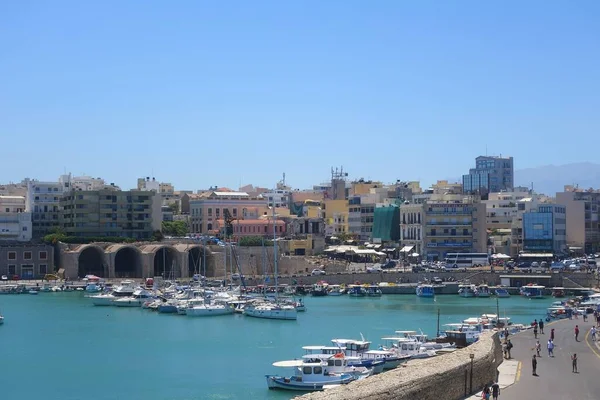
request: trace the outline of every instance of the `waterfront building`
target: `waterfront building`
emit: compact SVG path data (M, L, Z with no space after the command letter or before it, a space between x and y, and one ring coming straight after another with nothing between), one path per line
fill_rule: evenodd
M401 252L405 256L416 253L421 255L424 254L423 241L423 225L425 220L424 215L424 203L412 203L406 201L400 205L400 242Z
M324 201L322 205L325 221L325 236L334 236L337 234L344 234L348 233L348 200L334 200L330 199Z
M485 206L478 196L470 196L450 194L434 195L423 205L425 219L423 232L424 236L424 246L426 250L428 259L439 260L443 259L447 253L465 252L482 253L488 253L485 211Z
M348 216L348 232L354 237L361 241L370 241L374 218L374 210L377 202L373 195L366 195L364 196L351 196L348 200L348 205L349 209Z
M161 211L161 201L160 194L152 191L142 191L136 190L124 191L108 189L83 191L79 190L73 190L64 194L60 201L59 221L61 228L68 236L83 237L124 237L145 240L151 239L153 232L161 229L162 216Z
M49 245L28 243L26 244L16 244L0 243L0 275L5 275L11 279L16 276L21 279L41 279L48 273L54 272L54 247Z
M291 198L291 190L277 188L262 194L267 200L268 207L284 208L288 208Z
M90 176L75 176L73 177L69 174L67 179L70 184L70 188L74 190L88 191L99 190L120 190L120 188L113 183L108 184L101 178L94 178Z
M32 226L31 213L26 211L26 200L24 196L0 196L0 241L16 241L23 242L30 241L32 237Z
M225 217L227 213L234 220L257 219L262 213L261 211L267 207L267 200L262 194L252 198L247 192L237 192L229 190L224 191L223 188L206 192L195 198L190 198L189 202L190 206L190 213L191 229L193 233L198 233L202 234L217 231L216 225L216 221Z
M270 239L274 237L274 228L277 237L283 237L287 234L286 227L286 222L282 219L276 219L274 224L270 215L260 218L248 219L242 220L238 219L231 222L231 226L234 238L238 239L242 237L261 236ZM225 236L225 222L222 218L214 221L213 229L219 233L221 237Z
M0 185L0 196L18 196L27 197L27 185L24 181L20 183L12 183Z
M514 178L513 157L480 156L476 158L476 164L475 168L470 169L468 174L464 175L462 184L464 193L469 194L475 194L486 195L489 193L512 190L514 185Z
M374 218L372 236L373 243L380 244L386 244L393 248L398 242L400 238L400 208L395 204L382 204L380 203L376 205L374 212Z
M582 251L588 254L600 252L600 190L594 189L583 190L573 186L565 186L564 191L556 194L556 203L564 205L566 209L566 230L567 242L570 249L578 252Z
M523 214L523 251L528 252L562 254L567 252L566 241L566 207L560 205L549 203L541 203L534 209Z
M23 181L27 185L26 210L32 214L32 238L38 239L60 227L59 215L60 199L65 192L71 189L71 175L62 175L57 182L44 182L27 179Z

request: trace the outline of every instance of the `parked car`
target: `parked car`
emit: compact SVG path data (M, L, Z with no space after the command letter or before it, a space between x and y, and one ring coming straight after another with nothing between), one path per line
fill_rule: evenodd
M326 272L324 270L320 269L313 269L311 273L312 276L325 275L326 275Z
M382 271L382 266L378 264L374 265L369 267L367 267L366 272L369 273L377 273Z
M394 261L390 260L381 266L381 268L386 269L388 269L396 267L397 264L396 261Z

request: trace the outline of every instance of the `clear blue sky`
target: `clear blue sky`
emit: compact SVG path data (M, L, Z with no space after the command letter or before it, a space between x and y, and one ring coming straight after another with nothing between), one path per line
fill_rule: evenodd
M343 165L352 179L362 177L387 181L419 179L426 184L438 179L460 177L487 148L489 154L514 155L516 168L584 161L598 162L600 122L600 1L561 2L557 1L261 1L24 1L0 2L0 127L1 141L0 182L19 181L24 177L54 181L64 170L102 177L125 188L135 187L137 177L153 175L159 180L172 182L179 189L198 189L213 185L237 187L240 182L272 187L284 171L291 185L304 188L329 178L330 167Z

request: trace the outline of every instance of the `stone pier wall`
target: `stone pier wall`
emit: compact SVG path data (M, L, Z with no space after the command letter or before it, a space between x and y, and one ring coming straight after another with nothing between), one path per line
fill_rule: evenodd
M366 399L389 400L441 400L456 400L464 398L469 392L471 365L470 354L474 354L472 370L473 374L473 393L481 390L484 385L497 380L497 368L502 361L502 354L500 342L497 334L485 333L478 342L467 348L461 349L449 354L427 359L410 361L406 364L396 369L358 381L327 390L296 397L297 400L362 400Z

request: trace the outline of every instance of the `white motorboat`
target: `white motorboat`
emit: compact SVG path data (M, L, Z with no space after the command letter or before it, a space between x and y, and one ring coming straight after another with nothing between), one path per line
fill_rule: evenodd
M132 297L134 293L135 289L134 282L130 281L122 281L121 284L108 293L104 293L97 295L89 296L92 301L93 305L98 306L108 306L113 305L113 302L117 299L127 297Z
M0 316L0 324L1 326L4 322L4 318L1 314Z
M413 359L427 358L432 357L437 355L436 350L427 349L422 346L420 342L414 340L410 340L400 337L383 337L382 340L392 343L392 345L383 349L391 351L398 355L403 356L407 356Z
M534 285L530 284L531 285L522 286L520 290L520 294L528 298L533 299L540 299L544 298L543 290L545 289L545 286L538 285Z
M153 297L152 294L144 289L137 289L131 297L123 297L115 299L112 304L118 307L140 307L146 302L154 298Z
M346 290L344 287L343 289L341 285L329 285L327 295L332 296L340 296L344 294L345 294Z
M356 356L351 356L345 355L346 352L346 348L337 346L303 346L302 349L305 350L305 357L316 356L317 358L321 358L325 360L329 360L334 356L342 352L345 356L345 360L347 361L347 365L351 367L364 367L368 369L371 369L373 374L377 374L383 372L384 364L384 360L378 360L366 359Z
M499 298L509 298L510 296L510 294L506 288L503 288L499 287L501 288L496 288L494 292L495 292L495 295Z
M421 284L419 284L416 289L416 295L419 297L433 298L435 295L434 289L434 285L425 283Z
M297 310L295 306L291 305L281 304L269 302L265 302L263 303L246 305L243 314L252 317L269 319L292 320L297 320Z
M319 391L324 389L329 385L336 385L347 384L357 379L353 374L335 373L329 372L327 362L308 363L301 360L292 360L290 361L281 361L272 364L276 367L289 368L294 368L294 375L287 377L276 375L265 375L267 383L269 389L279 389L299 391Z
M397 355L393 352L384 349L374 350L369 349L371 342L363 340L345 339L333 339L332 341L336 346L345 347L345 353L347 356L360 357L364 359L376 360L380 360L384 361L384 370L395 368L402 363L408 360L409 357Z
M302 357L302 360L306 363L314 363L327 362L327 372L331 373L346 374L354 375L357 380L361 380L374 374L374 369L363 366L350 365L350 358L354 361L359 361L359 357L346 357L344 353L338 349L338 352L333 354L307 354Z
M233 314L234 311L232 307L226 304L218 303L213 303L209 304L205 302L204 304L191 306L186 309L186 315L192 317L212 316Z

